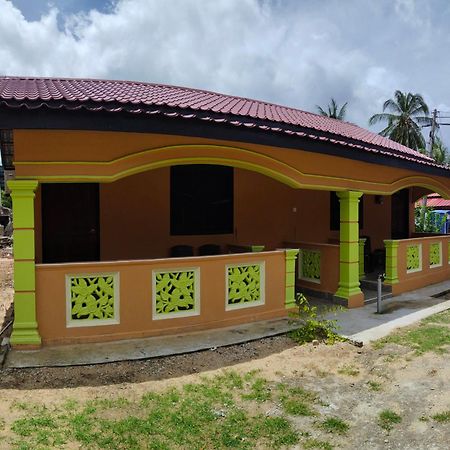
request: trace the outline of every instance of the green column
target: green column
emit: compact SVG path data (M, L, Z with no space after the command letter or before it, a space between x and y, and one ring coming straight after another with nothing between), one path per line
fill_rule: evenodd
M365 277L364 257L364 250L366 239L367 238L360 238L359 241L359 278L360 280Z
M14 230L13 234L14 252L14 323L11 338L11 345L37 346L41 344L36 318L35 289L35 257L34 234L34 198L38 182L33 180L9 180L8 185L11 192L13 212L13 220Z
M299 250L297 249L286 249L285 252L286 270L285 283L285 305L286 309L288 309L296 307L295 298L295 285L296 277L295 264Z
M399 282L398 275L398 250L399 242L394 240L384 240L386 251L386 269L385 284L395 284Z
M360 197L363 195L362 192L348 191L337 193L340 204L340 261L339 266L340 272L338 289L335 295L346 300L349 307L362 305L364 300L359 281L359 213L358 209Z

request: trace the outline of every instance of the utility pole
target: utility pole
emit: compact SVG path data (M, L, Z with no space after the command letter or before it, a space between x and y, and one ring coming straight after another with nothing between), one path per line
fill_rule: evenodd
M435 140L435 134L437 126L437 113L438 113L437 109L434 109L433 111L431 124L431 128L429 136L430 137L429 146L429 156L432 157L432 151L434 146Z

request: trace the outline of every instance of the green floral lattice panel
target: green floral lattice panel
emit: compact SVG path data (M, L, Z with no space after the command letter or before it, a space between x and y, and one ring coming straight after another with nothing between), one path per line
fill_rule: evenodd
M436 266L440 266L441 264L441 245L438 241L438 243L434 243L430 244L430 248L429 252L430 252L429 256L430 260L430 267Z
M301 277L305 279L312 280L320 283L321 271L320 267L321 257L320 252L315 250L311 250L301 249Z
M96 320L100 321L107 320L115 320L115 307L114 303L115 299L114 280L113 274L104 276L76 276L70 277L70 317L72 321L89 320Z
M196 285L195 280L196 274L196 270L185 270L187 271L154 272L155 306L156 315L163 315L175 313L185 313L194 312L196 299L195 295Z
M229 306L238 305L243 305L262 301L261 282L261 264L256 264L254 265L243 265L227 267L228 295L227 302Z
M418 245L412 245L407 247L407 272L416 271L422 270L421 269L421 263L420 246Z

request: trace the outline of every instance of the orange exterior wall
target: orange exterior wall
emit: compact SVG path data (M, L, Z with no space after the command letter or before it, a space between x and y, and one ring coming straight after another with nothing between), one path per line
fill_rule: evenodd
M36 265L36 297L42 300L37 302L37 320L39 324L39 331L44 344L57 344L83 342L105 341L168 334L174 334L197 330L221 327L285 316L287 312L285 308L285 251L277 251L252 254L227 255L159 260L125 261L102 263L91 263ZM104 273L118 272L120 276L120 324L71 328L66 328L66 275ZM190 317L152 320L152 270L176 269L200 267L200 315ZM225 277L227 264L235 264L256 263L261 261L265 262L265 304L229 311L225 311Z
M40 180L88 180L92 177L108 181L125 176L134 171L145 171L147 168L173 164L178 158L199 158L204 161L213 158L224 161L232 161L240 167L250 164L261 171L270 172L272 176L281 178L293 186L323 190L353 189L370 193L389 194L408 186L420 186L435 190L445 197L450 197L450 185L447 177L425 175L414 171L387 166L381 166L344 158L311 152L229 141L223 141L190 137L137 133L54 130L14 130L16 177L34 177ZM65 162L72 162L68 166Z

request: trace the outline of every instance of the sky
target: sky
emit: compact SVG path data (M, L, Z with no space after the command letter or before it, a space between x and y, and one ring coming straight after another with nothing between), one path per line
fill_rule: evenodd
M193 87L272 102L316 112L316 104L325 108L333 96L339 104L348 102L346 119L368 129L369 116L382 111L382 103L393 96L395 90L422 94L430 108L450 113L450 59L447 54L450 44L450 1L444 0L113 0L0 0L0 75L100 78L134 80ZM450 145L450 126L442 126L441 131L445 144Z

